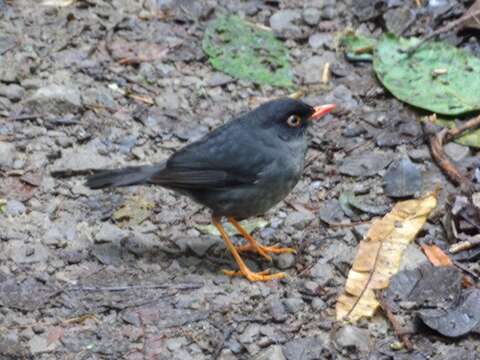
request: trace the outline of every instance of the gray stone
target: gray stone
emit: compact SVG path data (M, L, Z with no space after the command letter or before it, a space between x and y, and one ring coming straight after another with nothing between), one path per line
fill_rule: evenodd
M470 155L470 151L469 147L458 144L453 142L449 142L444 146L444 150L445 152L453 161L458 162L462 160Z
M308 57L306 59L300 66L297 71L299 75L303 80L304 84L309 84L320 83L322 80L322 71L324 67L327 63L333 64L336 60L336 56L334 52L328 51L323 51L321 55L319 55Z
M61 85L52 84L38 89L31 97L26 100L25 104L35 112L49 114L61 115L79 111L82 105L81 102L80 92L74 88Z
M314 49L324 48L329 47L333 40L333 37L331 33L315 33L310 36L308 41L310 46Z
M280 269L284 270L293 267L295 263L295 255L291 253L283 253L278 255L275 259L276 266Z
M301 11L296 10L289 9L285 10L281 10L272 15L270 19L270 26L275 34L276 35L282 38L297 39L305 37L305 33L300 26L296 25L295 23L300 21L302 17Z
M121 264L122 248L116 243L103 243L101 244L95 244L92 248L92 253L102 264L106 265L110 265L117 266Z
M280 345L272 345L263 351L258 354L258 355L253 358L256 360L286 360L285 356L283 355L282 348Z
M219 72L214 72L216 73L213 73L209 80L208 79L207 85L211 87L222 86L232 82L233 78L223 73Z
M8 241L6 248L6 252L15 263L29 263L44 262L48 259L49 251L46 247L41 244L24 244L23 241Z
M408 151L408 155L412 160L417 161L422 161L429 160L431 157L429 149L425 146L426 147L423 147L412 149Z
M0 168L11 168L13 165L15 158L16 147L13 143L1 142L0 143Z
M49 344L49 343L46 337L38 335L35 335L29 340L28 345L32 354L37 354L47 352L54 350L56 346L55 342Z
M393 157L391 153L380 152L376 151L369 151L359 154L353 154L345 158L339 167L339 172L346 175L353 176L371 176L377 174L381 170L388 166L393 159Z
M316 337L306 337L304 338L298 338L288 342L283 347L283 354L287 360L306 360L323 359L322 352L323 346L323 342L320 338Z
M315 294L317 289L318 289L318 285L316 282L312 281L306 281L302 284L303 289L306 293L310 295L314 295Z
M111 89L101 88L90 88L83 93L82 96L83 103L87 106L93 106L91 107L100 106L110 109L116 109L118 106L111 93Z
M312 300L311 305L312 309L316 311L320 311L325 310L328 306L324 300L318 297L316 297Z
M22 99L25 94L25 90L20 86L16 84L10 84L8 85L0 86L0 96L3 96L13 101L18 101Z
M285 226L291 226L299 230L301 230L305 228L309 223L315 219L315 215L313 213L307 212L296 211L288 215L285 221Z
M323 258L316 263L310 271L310 275L314 278L316 283L320 286L323 287L328 285L330 281L334 278L334 272L332 266L324 261Z
M335 340L336 344L343 348L347 348L352 351L369 352L371 345L371 341L370 336L368 330L359 328L351 325L347 325L342 328L336 332Z
M260 326L257 324L251 324L247 326L247 327L239 337L239 341L243 344L250 344L254 342L258 337L260 333Z
M20 66L14 58L4 56L0 56L0 81L7 83L12 83L17 82L20 76L21 72Z
M317 25L320 20L321 12L319 9L315 8L308 7L303 10L303 18L306 23L312 26L313 26Z
M103 223L99 231L95 236L95 243L102 243L119 242L124 239L128 236L128 231L126 231L113 224L106 222L108 223Z
M422 179L421 172L418 166L411 162L408 157L403 157L402 159L392 162L384 176L385 188L386 194L391 197L405 197L412 196L420 192L422 185Z
M176 338L171 338L167 340L166 341L166 345L167 349L173 352L188 344L189 343L187 339L184 337L174 337Z
M6 205L6 206L5 210L7 215L13 216L17 216L22 214L26 212L26 208L23 203L17 200L9 200Z
M268 305L270 313L274 322L280 323L285 321L287 319L288 315L286 311L284 306L278 297L274 297L274 298L270 300Z
M402 260L400 264L400 271L405 270L413 270L417 268L421 264L428 261L425 255L416 244L410 243L407 247L402 257Z
M292 314L295 314L302 310L304 306L305 305L303 299L298 297L296 298L291 297L293 298L287 298L283 300L283 302L288 312Z
M97 170L109 167L111 164L111 160L105 156L99 155L93 146L81 146L76 148L69 148L62 151L62 157L56 160L51 169L52 174L53 173L85 172L91 170Z
M333 20L336 16L336 8L333 6L329 6L324 8L321 14L321 18L325 20Z
M179 106L180 108L181 101L179 97L175 91L171 90L167 90L155 99L156 105L162 109L174 111L178 111Z

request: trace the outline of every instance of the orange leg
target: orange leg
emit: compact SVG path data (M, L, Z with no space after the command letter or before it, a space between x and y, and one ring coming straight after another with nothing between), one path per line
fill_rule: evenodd
M238 265L240 270L238 271L223 270L223 273L229 276L242 276L246 277L249 281L267 281L277 279L285 278L287 274L279 273L268 275L269 270L264 271L256 273L251 271L246 265L238 253L237 250L231 241L220 222L218 218L212 217L212 221L214 225L220 233L227 247L231 253Z
M295 253L295 249L289 248L283 248L276 246L264 246L258 243L245 229L241 227L240 223L235 220L235 219L230 217L228 220L237 230L250 244L236 247L237 251L243 252L244 251L256 252L257 253L269 261L273 261L271 257L268 253L272 253L276 254L283 253Z

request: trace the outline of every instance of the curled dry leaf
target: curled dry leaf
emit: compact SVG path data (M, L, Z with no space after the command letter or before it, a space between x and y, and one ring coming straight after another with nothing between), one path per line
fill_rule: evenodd
M360 243L356 257L347 279L344 293L338 298L336 306L336 314L337 320L349 320L354 322L363 317L372 317L379 305L374 291L386 288L392 275L398 272L402 256L407 246L416 236L437 204L437 197L439 189L420 198L397 203L390 213L373 223L366 236Z
M439 247L436 245L428 245L424 244L420 246L422 247L422 249L427 257L434 266L453 266L453 263L449 256Z

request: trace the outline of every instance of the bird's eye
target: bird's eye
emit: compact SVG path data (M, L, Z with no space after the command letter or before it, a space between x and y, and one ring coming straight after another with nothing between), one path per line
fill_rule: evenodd
M301 124L301 117L297 115L292 115L288 117L287 122L288 126L293 127L299 127Z

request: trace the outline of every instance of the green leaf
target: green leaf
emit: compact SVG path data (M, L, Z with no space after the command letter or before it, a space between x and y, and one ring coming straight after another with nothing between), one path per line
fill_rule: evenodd
M480 148L480 128L472 131L467 131L465 134L454 139L454 143L455 142L462 145L471 147ZM435 122L439 125L449 128L456 128L455 122L452 120L438 118Z
M340 46L344 49L346 58L350 61L371 61L376 44L376 40L372 38L362 35L356 34L352 31L349 31L343 35L340 40Z
M418 43L419 39L415 38L406 39L397 37L391 34L386 34L380 40L374 53L373 62L374 69L378 77L385 87L397 98L414 106L428 110L439 114L456 115L480 109L480 59L466 52L444 43L432 42L423 45L410 56L401 50L406 50Z
M206 28L202 44L203 49L208 56L213 67L236 78L249 80L259 84L266 84L288 88L293 86L293 73L291 69L287 50L283 43L276 39L272 32L262 29L254 24L247 22L236 16L219 17Z

